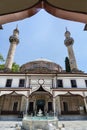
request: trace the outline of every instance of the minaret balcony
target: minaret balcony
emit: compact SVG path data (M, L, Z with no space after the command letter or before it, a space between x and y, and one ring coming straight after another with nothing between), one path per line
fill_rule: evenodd
M68 46L73 45L74 41L73 38L66 38L64 42L65 45Z
M10 43L13 43L14 42L18 44L19 43L19 39L15 36L11 36L9 39Z

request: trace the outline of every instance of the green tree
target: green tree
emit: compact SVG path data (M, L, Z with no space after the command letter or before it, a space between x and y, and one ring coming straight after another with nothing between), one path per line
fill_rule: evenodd
M11 71L14 72L19 72L20 68L20 66L14 62L12 65L12 67ZM5 68L5 64L0 64L0 71L3 71ZM5 61L1 53L0 55L0 62L4 62Z
M20 66L14 62L12 66L12 67L11 71L14 72L19 72L20 68ZM1 64L0 67L0 71L4 71L5 68L5 64Z
M0 66L0 72L2 70L3 71L4 70L4 66L6 65L2 64Z
M5 61L1 53L0 55L0 62L4 62ZM0 71L3 70L4 70L4 64L0 64Z
M69 62L69 58L67 56L65 59L65 66L66 72L71 72L70 63Z
M1 53L0 55L0 62L4 62L5 61Z
M14 62L12 66L12 72L19 72L20 68L20 66Z

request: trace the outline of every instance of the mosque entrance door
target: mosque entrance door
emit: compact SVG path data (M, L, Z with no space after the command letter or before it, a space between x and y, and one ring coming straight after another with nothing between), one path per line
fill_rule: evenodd
M37 112L41 109L44 114L44 112L45 100L41 99L39 99L39 101L38 99L36 103L37 107Z

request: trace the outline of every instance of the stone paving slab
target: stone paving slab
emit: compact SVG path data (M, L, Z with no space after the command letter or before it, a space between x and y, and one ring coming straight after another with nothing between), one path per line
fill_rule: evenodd
M0 121L0 130L15 130L16 123L17 124L22 125L22 124L21 120L20 122L16 121L18 122L14 121Z
M65 126L65 130L87 130L87 121L59 121L58 123L59 127L61 127L63 123Z
M65 126L65 130L87 130L87 121L58 121L59 128L60 126L61 128L63 123ZM16 130L15 127L17 124L22 125L22 122L20 121L0 121L0 130Z

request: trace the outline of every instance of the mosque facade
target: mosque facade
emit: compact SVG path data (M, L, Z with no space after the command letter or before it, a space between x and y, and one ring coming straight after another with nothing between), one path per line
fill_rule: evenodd
M76 115L85 115L87 112L87 74L81 71L79 71L77 65L73 49L73 45L74 41L72 37L70 36L70 32L66 30L65 35L65 39L64 44L66 45L68 52L70 64L71 72L67 72L64 70L62 68L59 64L57 64L49 60L41 58L27 63L22 65L20 68L20 72L11 72L10 70L12 66L16 46L19 42L18 36L19 32L17 28L13 31L13 35L9 38L10 43L11 43L7 57L6 63L5 66L5 70L0 72L0 115L19 115L19 113L31 115L37 115L38 111L41 109L43 113L43 115L58 115L56 116L63 115L67 115L71 114Z

